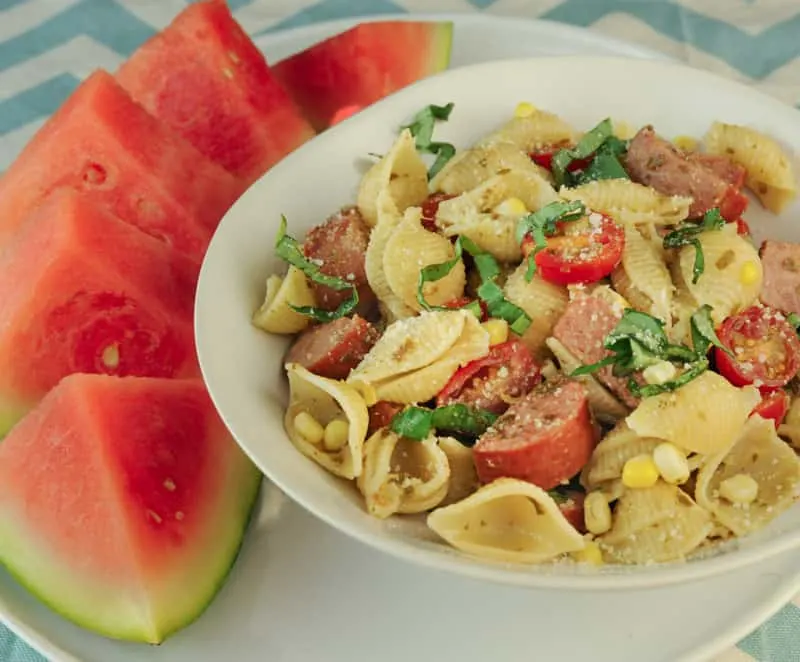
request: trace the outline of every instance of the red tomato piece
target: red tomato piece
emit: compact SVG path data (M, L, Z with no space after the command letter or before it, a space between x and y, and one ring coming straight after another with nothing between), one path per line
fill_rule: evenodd
M486 356L471 362L459 369L451 378L437 396L437 406L458 403L466 404L476 408L486 410L499 415L506 411L512 401L528 393L539 380L540 374L539 367L529 349L519 340L513 339L506 342L492 346Z
M440 192L435 192L428 196L422 203L421 208L422 212L421 219L421 223L428 231L437 231L435 220L438 210L439 204L444 201L452 198L456 196Z
M735 220L737 232L740 236L747 237L751 235L751 232L748 223L741 217Z
M765 419L773 420L776 428L780 425L788 410L790 403L790 398L785 390L779 389L762 397L761 401L753 410L750 415L758 415Z
M557 285L564 285L596 282L609 275L618 264L621 258L625 243L625 237L623 228L606 216L592 212L591 216L600 216L601 220L598 226L592 225L584 231L574 234L564 234L547 238L547 247L537 252L534 257L539 272L542 278ZM522 244L523 253L527 254L533 246L533 241L526 237Z
M529 156L533 162L549 171L552 169L552 160L554 156L561 148L550 149L543 151L529 153ZM571 162L566 171L573 172L584 169L589 166L593 159L593 156L583 159L576 159Z
M726 190L719 204L720 213L725 220L729 222L736 222L746 210L749 204L749 198L737 188L733 186L729 186Z
M584 510L585 493L575 490L568 490L564 496L566 500L557 502L562 514L573 527L581 533L586 533Z
M763 393L768 393L783 386L794 377L800 367L800 341L794 328L781 313L768 307L754 306L724 320L718 332L721 342L733 352L735 359L716 347L714 355L718 372L735 386L754 385Z

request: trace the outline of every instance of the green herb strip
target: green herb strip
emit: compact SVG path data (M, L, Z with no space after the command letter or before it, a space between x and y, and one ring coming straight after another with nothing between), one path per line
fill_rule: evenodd
M712 208L706 212L700 224L691 223L685 224L666 235L663 240L663 246L667 249L675 249L690 245L695 248L695 257L693 267L693 276L692 283L696 284L699 278L704 272L705 263L703 249L698 237L703 232L723 229L726 223L718 208Z
M436 121L447 121L454 107L454 103L449 103L444 106L430 105L425 107L414 116L410 124L400 127L404 129L408 128L415 139L415 146L419 151L434 154L436 158L428 173L428 179L432 179L455 154L455 147L449 143L431 141Z
M602 179L630 178L621 163L620 158L627 150L628 143L613 135L613 128L610 118L606 118L591 130L585 133L574 147L561 149L553 157L551 167L552 174L557 185L578 185L591 181ZM574 160L586 159L595 154L594 159L584 171L574 176L567 170Z
M289 304L294 311L312 318L320 322L329 322L348 315L355 309L359 301L357 290L353 284L343 279L322 273L319 266L305 256L299 243L286 232L287 224L286 217L282 215L275 243L275 250L276 254L291 265L303 272L305 276L315 283L341 291L351 289L351 296L340 304L336 310L330 311L310 306L296 306Z
M536 246L527 257L527 270L525 276L527 282L531 281L536 270L535 255L547 246L546 237L556 235L558 222L572 222L580 219L586 215L585 205L580 201L565 202L559 201L547 204L537 211L520 219L516 229L516 241L521 244L526 236L530 234Z
M426 439L433 430L446 430L454 433L463 434L475 437L479 436L497 419L497 415L485 410L476 409L463 404L453 404L433 409L410 406L395 415L390 422L390 429L397 434L418 441Z

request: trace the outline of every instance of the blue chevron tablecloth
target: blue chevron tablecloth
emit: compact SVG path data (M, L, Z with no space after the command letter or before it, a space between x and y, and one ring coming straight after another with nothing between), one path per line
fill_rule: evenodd
M483 12L499 15L549 19L588 28L598 33L637 43L698 66L744 81L800 109L800 2L796 0L228 0L237 17L252 35L348 16L416 11L457 12ZM0 0L0 170L6 166L28 138L94 66L114 68L154 31L166 25L185 4L185 0ZM800 598L713 662L800 662ZM41 662L45 661L0 624L0 662Z

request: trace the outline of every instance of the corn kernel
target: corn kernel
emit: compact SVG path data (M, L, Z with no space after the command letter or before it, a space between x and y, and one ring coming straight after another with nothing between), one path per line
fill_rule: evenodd
M675 146L684 151L696 151L698 144L698 140L690 136L685 135L681 135L674 138L672 142Z
M689 478L691 472L689 466L686 455L674 444L668 442L664 442L657 445L653 452L653 458L656 465L662 478L668 483L677 485L685 483Z
M676 377L677 371L673 363L666 361L660 361L648 367L642 372L642 376L647 384L662 384Z
M323 440L324 434L324 427L312 416L308 412L302 411L295 416L294 421L294 426L299 434L310 443L314 444L318 444Z
M509 333L509 326L506 320L495 318L493 318L488 320L481 325L485 330L488 333L490 346L501 344L507 341Z
M657 467L651 455L638 455L628 460L623 467L622 476L623 485L628 488L648 488L653 486L657 482L660 475Z
M515 117L521 118L528 117L535 113L537 109L534 105L528 102L521 102L517 104L514 113Z
M323 443L323 447L329 451L337 451L344 447L348 442L349 430L349 425L347 421L339 419L334 419L328 423L324 430Z
M594 491L587 494L584 503L584 520L587 531L596 535L600 535L610 530L612 523L611 511L605 495L602 492Z
M496 206L494 210L497 214L508 216L522 215L527 214L529 210L523 201L516 197L510 197Z
M573 558L578 562L587 563L593 565L601 565L604 563L602 552L599 546L596 542L590 540L586 542L585 547L581 550L573 552Z
M757 498L759 487L758 482L749 475L740 473L733 476L722 481L719 487L719 492L721 496L732 503L745 504L750 504Z
M744 285L752 285L758 282L760 275L760 271L757 265L752 261L748 260L742 264L739 275L740 283Z

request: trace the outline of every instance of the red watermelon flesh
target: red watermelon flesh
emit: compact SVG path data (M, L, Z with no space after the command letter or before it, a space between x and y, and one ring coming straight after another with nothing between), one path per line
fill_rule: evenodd
M64 376L76 372L165 377L198 376L192 321L195 286L199 270L198 263L123 222L81 194L65 189L53 192L25 223L0 259L0 436Z
M203 256L211 235L222 216L244 189L242 183L210 160L131 100L109 73L99 70L86 79L36 134L0 180L0 246L5 245L26 217L50 191L63 186L82 191L108 207L123 220L199 259Z
M179 14L169 26L142 45L119 70L116 78L127 91L151 113L165 122L207 156L250 184L288 153L313 136L314 132L286 92L275 79L262 55L233 17L224 0L211 0L192 4Z
M166 379L77 374L65 378L11 431L0 447L0 564L53 609L82 626L114 638L156 643L196 619L215 595L236 558L260 482L260 474L227 433L200 379Z
M424 77L445 70L449 64L452 39L452 22L396 21L380 21L360 24L345 32L334 36L273 65L272 71L301 108L316 130L321 131L331 125L337 111L349 106L365 107L402 88Z

